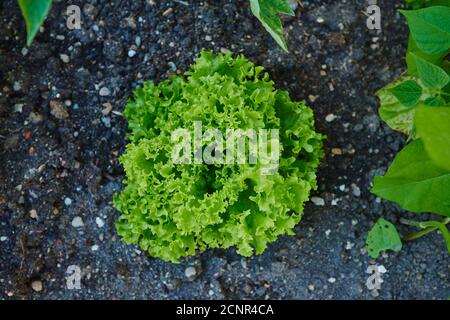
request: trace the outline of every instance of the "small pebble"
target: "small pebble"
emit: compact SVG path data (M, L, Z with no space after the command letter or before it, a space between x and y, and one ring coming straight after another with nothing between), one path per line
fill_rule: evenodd
M104 226L104 222L101 218L97 217L96 220L95 220L98 227L101 228Z
M72 223L72 226L76 228L84 226L84 223L81 217L78 216L73 219L71 225Z
M308 98L311 102L315 102L316 101L318 97L314 95L309 95Z
M21 86L20 82L16 81L15 81L13 85L13 90L15 91L19 91L21 90Z
M7 240L8 238L6 236L2 236L1 238L0 236L0 241L3 242Z
M336 278L332 277L331 276L328 280L329 283L335 283L336 282Z
M38 218L37 211L35 209L31 209L29 213L30 213L30 217L33 219L37 219Z
M311 200L315 205L320 206L324 206L325 204L325 202L323 198L319 197L312 197Z
M91 248L92 251L98 251L99 247L98 245L93 245Z
M129 50L128 52L128 56L131 58L135 56L137 52L134 50Z
M189 267L185 269L185 275L187 278L191 278L195 277L196 273L196 269L193 267Z
M352 192L355 197L360 197L361 195L361 191L359 187L355 184L351 184Z
M318 17L316 21L319 23L323 23L325 20L321 17L319 17L319 19Z
M62 54L61 53L60 58L64 63L69 63L70 61L70 59L68 55L66 54Z
M72 203L72 199L68 197L66 197L64 201L64 203L66 206L70 206Z
M354 244L348 241L347 242L345 248L347 250L351 250L354 246Z
M139 46L141 45L142 41L140 36L136 36L135 41L136 46L140 47Z
M206 41L212 41L212 37L210 35L206 35L205 38Z
M109 96L111 92L107 87L102 87L99 92L99 95L102 96Z
M163 16L168 16L173 12L173 8L169 8L163 12Z
M14 107L14 111L18 113L22 113L23 109L23 104L15 104Z
M31 286L34 291L39 292L43 290L43 286L41 281L39 280L37 280L32 282Z
M328 114L325 118L325 119L327 122L331 122L335 120L336 118L336 116L335 115L331 113L332 114Z
M103 117L102 116L101 120L104 125L106 126L104 127L110 128L111 126L111 118L107 116Z

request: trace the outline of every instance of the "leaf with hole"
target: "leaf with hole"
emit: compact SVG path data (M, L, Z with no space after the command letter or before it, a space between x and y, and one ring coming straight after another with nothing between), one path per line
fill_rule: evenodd
M366 247L370 256L375 259L379 256L382 251L391 250L396 252L400 251L402 247L402 243L399 235L394 225L390 222L382 218L380 218L369 232L366 243Z

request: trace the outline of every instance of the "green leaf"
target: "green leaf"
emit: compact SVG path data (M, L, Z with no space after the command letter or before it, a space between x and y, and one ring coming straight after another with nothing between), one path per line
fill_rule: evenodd
M407 107L412 107L416 105L419 101L422 94L422 89L416 81L412 80L407 80L394 87L390 90L399 101L402 104Z
M424 86L430 89L440 89L446 86L449 82L450 78L444 70L437 66L431 63L412 53L410 54L416 59L416 65L419 77Z
M391 89L395 87L400 83L404 81L413 78L405 76L404 76L376 92L376 94L380 100L379 116L393 129L404 133L408 135L412 131L413 125L413 121L415 112L415 108L407 107L400 103L396 97L392 94Z
M27 45L31 45L34 38L39 30L40 27L44 21L50 9L52 2L51 0L18 0L19 5L23 16L25 20L27 32Z
M435 65L441 66L445 57L447 52L431 55L425 53L418 48L410 33L408 40L408 45L406 57L406 61L408 68L408 74L411 76L418 76L416 62L416 58L411 54L414 54Z
M438 107L447 106L446 100L439 96L434 96L436 97L430 97L426 99L425 99L423 103L428 106L433 106Z
M422 139L426 150L431 159L440 167L449 171L450 173L450 107L431 107L422 105L418 107L415 118L415 123L418 133Z
M406 18L413 38L420 49L426 53L431 55L443 53L450 49L450 8L445 6L435 6L422 9L409 11L405 10L399 10Z
M375 259L379 256L382 251L391 250L396 252L400 251L402 247L402 243L399 235L394 225L390 222L382 218L380 218L369 232L366 243L368 252L371 257Z
M289 0L250 0L251 10L252 12L258 19L266 30L271 35L284 51L288 51L286 43L283 37L282 30L282 24L278 14L282 13L287 15L294 16L294 12L289 5Z
M374 185L371 191L379 197L398 203L403 209L418 213L423 212L431 212L445 216L450 216L450 172L437 166L430 158L424 148L422 140L418 139L406 146L396 157L384 177L375 177Z

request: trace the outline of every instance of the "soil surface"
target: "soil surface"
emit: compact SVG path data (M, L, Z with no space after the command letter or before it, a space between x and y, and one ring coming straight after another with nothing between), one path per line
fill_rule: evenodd
M373 93L400 75L405 68L404 58L407 36L406 22L395 10L401 6L401 1L381 0L382 31L366 28L366 0L304 0L295 17L283 18L290 53L284 53L251 14L247 0L172 1L144 1L94 0L70 2L81 7L83 28L71 31L66 25L66 3L56 0L45 25L30 48L25 47L25 27L16 0L5 0L0 3L0 299L178 299L182 298L211 299L227 298L242 299L447 299L450 295L450 260L441 236L436 233L406 244L400 253L387 253L375 261L371 260L364 249L367 232L381 215L395 222L407 214L394 205L376 198L369 191L374 175L383 173L405 141L403 136L390 130L377 116L378 102ZM133 89L146 80L161 81L173 74L185 71L202 48L240 53L266 68L279 88L287 89L294 99L305 100L314 109L318 131L327 134L326 156L319 171L319 188L308 205L294 237L281 237L260 256L242 258L233 250L208 250L177 265L156 259L121 241L113 224L119 214L112 206L112 195L122 188L123 170L117 159L126 145L126 122L120 114ZM380 290L368 290L366 269L374 263L386 267ZM81 271L81 289L69 290L66 280L69 266L78 266Z

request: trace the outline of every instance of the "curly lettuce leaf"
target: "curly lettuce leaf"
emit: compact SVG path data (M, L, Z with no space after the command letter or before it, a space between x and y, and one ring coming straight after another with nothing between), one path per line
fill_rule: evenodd
M322 155L322 135L315 132L312 110L301 102L292 102L286 92L276 90L265 72L242 56L233 58L231 54L217 56L209 52L203 52L184 77L176 77L156 85L148 82L134 92L134 96L128 103L124 112L129 124L129 144L121 160L126 173L125 189L114 198L115 207L122 213L116 224L118 232L126 243L138 245L152 256L174 262L208 248L225 248L236 247L238 253L245 256L262 253L268 244L284 234L293 234L292 228L300 221L304 204L308 199L310 191L316 188L316 170ZM279 129L280 151L280 160L278 172L268 175L262 173L263 164L259 162L255 164L174 164L170 155L175 145L170 135L178 128L193 129L195 121L201 121L204 129L216 128L225 135L227 129Z

